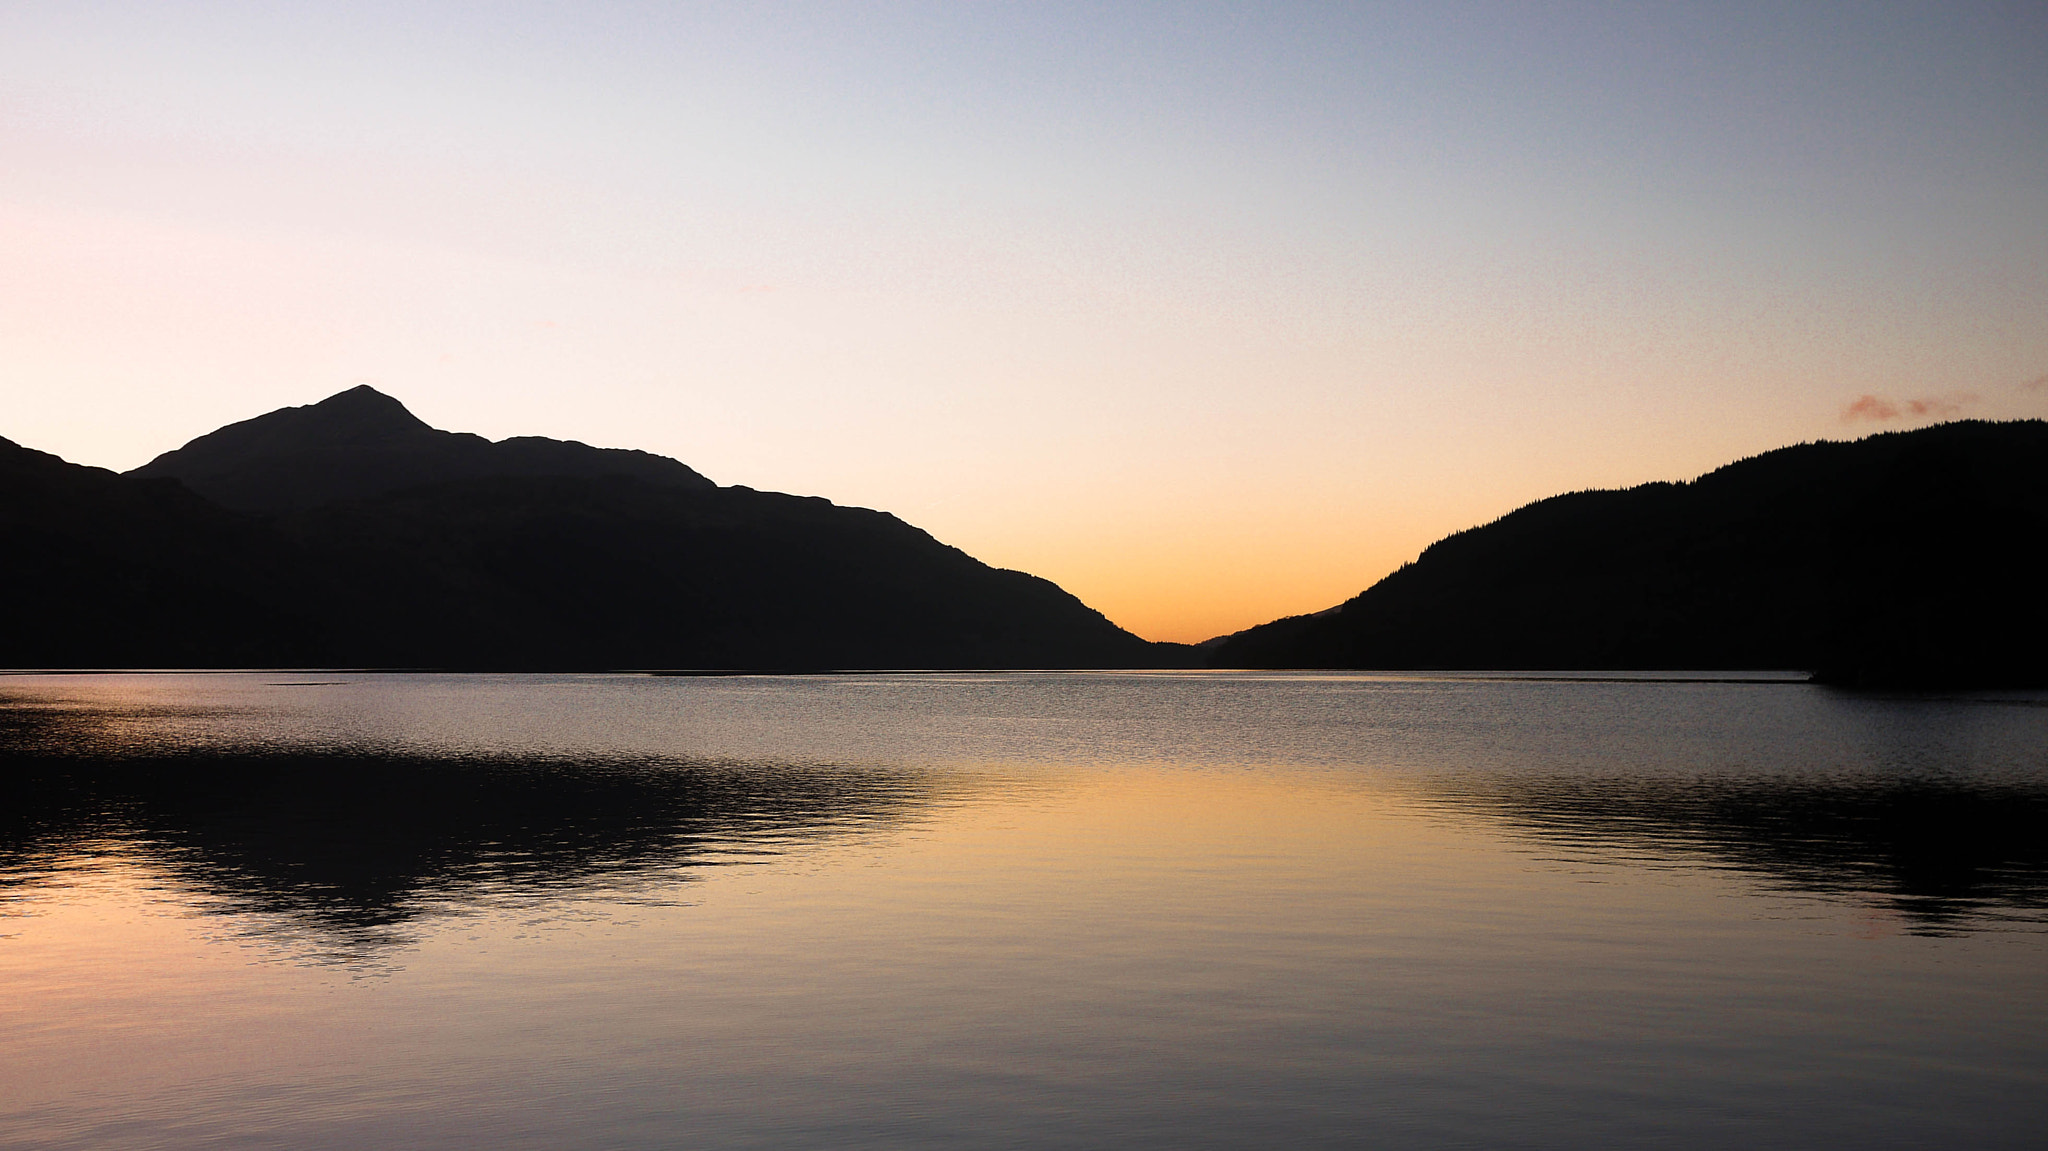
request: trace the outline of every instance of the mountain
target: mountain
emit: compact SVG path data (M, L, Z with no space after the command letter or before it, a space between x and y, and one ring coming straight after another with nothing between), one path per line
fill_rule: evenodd
M0 441L0 532L19 543L0 564L0 592L26 622L0 635L0 666L343 666L558 670L632 667L693 670L806 670L840 668L1144 666L1179 657L1176 645L1153 645L1125 632L1048 580L990 567L885 513L741 487L719 487L673 459L536 438L493 441L431 429L388 396L360 387L311 406L286 409L213 432L120 477Z
M1803 444L1743 460L1692 481L1554 496L1433 544L1418 558L1334 610L1262 624L1206 647L1211 666L1418 669L1815 669L1823 681L1866 686L2048 684L2048 611L2042 558L2048 534L2048 424L2038 420L1997 423L1965 421L1853 441Z
M495 477L628 477L661 487L708 490L716 485L679 461L639 451L595 448L576 442L525 436L494 442L477 435L433 429L396 400L364 384L309 406L286 408L218 429L127 473L142 478L170 477L224 507L252 513L306 509L345 500L369 498L433 483Z
M0 538L7 542L0 566L0 603L7 604L7 626L0 634L0 666L151 666L178 652L178 663L219 665L249 662L242 641L251 634L286 635L292 630L276 594L285 579L262 528L208 503L174 482L130 480L0 440Z

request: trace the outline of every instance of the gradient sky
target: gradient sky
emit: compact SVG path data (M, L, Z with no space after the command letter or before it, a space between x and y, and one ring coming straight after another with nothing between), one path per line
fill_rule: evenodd
M1048 576L1146 638L1192 640L1343 601L1445 534L1562 490L1682 478L1769 448L1951 417L2048 416L2048 4L857 4L150 4L0 4L0 436L80 462L125 470L219 425L371 382L441 428L572 438L675 455L715 479L886 509L991 563Z

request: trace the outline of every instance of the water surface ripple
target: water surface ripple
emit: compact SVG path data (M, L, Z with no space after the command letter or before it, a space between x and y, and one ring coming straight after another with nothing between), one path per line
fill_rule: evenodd
M460 676L272 673L0 677L0 1147L1136 1147L2031 1146L2048 1114L2048 699L2041 693L1871 697L1760 677L1387 676L1121 673L774 677Z

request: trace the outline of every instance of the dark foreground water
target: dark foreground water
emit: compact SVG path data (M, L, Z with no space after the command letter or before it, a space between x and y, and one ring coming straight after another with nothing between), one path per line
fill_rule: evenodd
M2048 695L1876 698L1787 684L1178 674L731 678L270 675L0 677L0 1147L209 1147L2039 1147L2048 1122Z

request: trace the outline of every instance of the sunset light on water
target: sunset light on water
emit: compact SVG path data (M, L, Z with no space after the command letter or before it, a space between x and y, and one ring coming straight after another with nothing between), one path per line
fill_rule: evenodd
M332 686L267 687L257 675L131 679L136 691L69 676L15 680L6 694L15 778L29 783L9 830L0 1050L12 1068L0 1107L5 1146L667 1146L679 1138L722 1146L1430 1144L1806 1145L1851 1133L1868 1146L2025 1146L2040 1119L2048 879L2037 698L1863 703L1797 684L1407 680L1386 677L1072 676L705 679L355 676ZM1895 793L1901 782L1956 812L2018 802L2022 824L1979 830L1967 846ZM197 752L233 773L227 790L188 791Z

